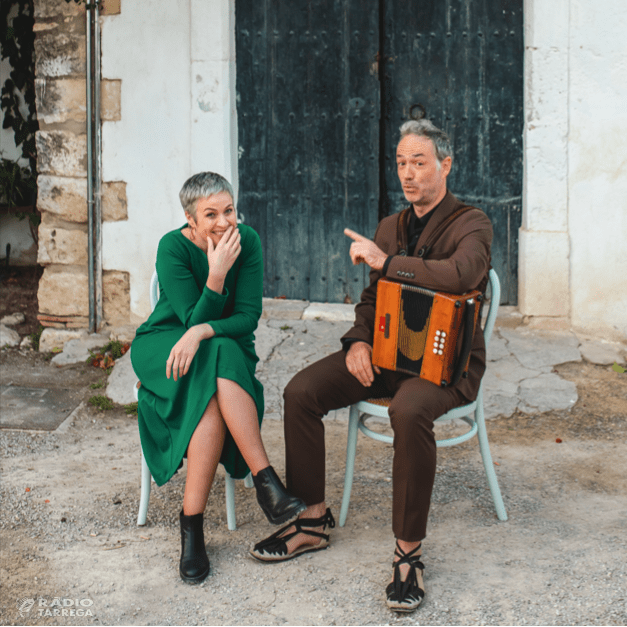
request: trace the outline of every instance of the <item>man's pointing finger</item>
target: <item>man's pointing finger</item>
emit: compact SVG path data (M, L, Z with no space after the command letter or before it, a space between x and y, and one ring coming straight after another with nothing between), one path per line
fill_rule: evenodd
M345 228L344 230L344 234L349 237L358 242L365 241L370 241L365 237L351 230L352 229Z

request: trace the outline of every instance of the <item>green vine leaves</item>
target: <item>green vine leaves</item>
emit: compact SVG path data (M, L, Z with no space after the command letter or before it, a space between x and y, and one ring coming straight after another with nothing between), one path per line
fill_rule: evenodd
M4 114L3 128L14 130L16 148L21 148L22 156L28 159L31 173L36 173L36 157L35 134L39 127L36 111L34 73L34 13L33 0L14 0L0 2L0 42L2 50L2 59L8 58L11 68L9 76L5 81L0 92L0 105ZM23 115L22 99L28 113Z

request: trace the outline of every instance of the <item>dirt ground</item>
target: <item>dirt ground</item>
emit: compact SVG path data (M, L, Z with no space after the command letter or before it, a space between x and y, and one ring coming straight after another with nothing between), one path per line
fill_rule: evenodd
M333 529L330 549L281 564L267 565L252 560L246 553L251 544L272 532L255 502L254 492L238 482L236 490L237 531L227 531L222 474L216 480L205 516L205 533L213 571L202 586L185 585L177 575L180 546L178 520L185 478L185 467L164 487L153 486L146 527L136 527L140 472L139 440L135 418L121 408L103 412L85 403L55 432L0 431L2 470L0 528L1 556L0 623L10 625L128 624L133 625L269 625L460 624L623 625L627 623L627 454L627 375L583 362L558 366L559 374L577 384L580 399L572 410L531 416L522 414L489 421L489 440L510 521L497 521L475 440L450 449L441 449L425 548L427 597L415 615L395 615L384 606L384 589L391 572L393 539L390 527L392 450L387 445L359 436L355 479L347 527ZM0 376L22 386L34 377L44 385L74 386L84 400L94 393L88 386L101 380L103 372L82 364L57 369L41 355L7 348L0 355ZM330 421L327 425L327 502L338 519L342 491L347 423ZM281 475L284 471L282 422L268 419L261 429L271 460ZM91 616L54 616L54 597L71 608L88 608ZM35 605L21 616L15 604L21 599L35 599ZM459 427L441 426L439 437Z

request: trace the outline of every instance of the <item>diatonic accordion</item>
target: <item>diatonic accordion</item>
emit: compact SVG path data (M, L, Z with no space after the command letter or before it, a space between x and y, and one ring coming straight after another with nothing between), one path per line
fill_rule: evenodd
M482 294L476 290L460 295L433 291L419 287L380 279L377 284L376 309L372 363L382 368L417 375L440 386L454 385L467 373L472 340L477 322Z

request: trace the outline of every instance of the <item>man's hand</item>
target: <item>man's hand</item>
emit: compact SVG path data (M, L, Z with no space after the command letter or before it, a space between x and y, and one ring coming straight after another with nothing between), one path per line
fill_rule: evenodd
M373 383L374 379L373 368L375 373L380 375L380 370L377 366L373 366L371 360L372 347L365 342L359 341L351 344L346 354L346 365L349 372L364 386L368 387Z
M354 240L350 248L350 253L351 259L354 265L361 263L365 263L375 270L381 270L388 256L372 241L347 228L345 228L343 233Z

